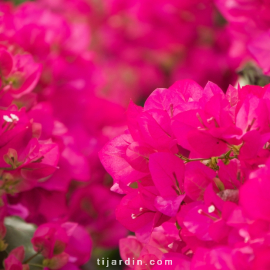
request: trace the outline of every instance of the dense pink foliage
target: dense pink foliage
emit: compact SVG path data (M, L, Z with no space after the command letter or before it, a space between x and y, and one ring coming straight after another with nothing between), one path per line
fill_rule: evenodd
M206 270L224 269L233 270L266 270L270 268L270 203L269 199L270 145L270 85L263 86L249 85L242 87L236 83L238 68L255 59L259 68L267 75L270 71L270 35L269 2L262 0L47 0L27 1L17 6L0 0L0 257L5 270L31 270L32 266L50 270L64 270L95 269L94 260L118 248L123 261L132 260L136 263L129 266L135 270L163 269ZM22 239L11 239L16 237L21 233ZM25 224L18 229L14 224ZM166 265L167 260L172 260L172 265Z
M106 142L123 130L124 120L124 111L123 107L96 95L97 82L94 78L99 72L99 68L93 61L93 55L89 49L90 41L90 26L84 22L78 23L54 11L44 7L42 3L29 2L16 7L8 3L0 2L1 15L0 20L0 67L1 83L0 114L1 128L0 193L1 197L0 216L1 222L8 216L17 216L38 226L32 240L34 250L43 256L43 266L50 269L75 268L89 262L92 246L102 248L117 248L119 239L126 236L127 230L115 220L114 210L122 198L118 195L110 196L109 186L110 179L100 163L97 153ZM18 256L15 248L4 262L6 269L28 269L27 258L22 255ZM5 226L1 224L1 234L0 247L1 251L6 249ZM107 196L106 206L99 200Z
M128 130L108 143L100 153L101 161L114 180L113 191L126 194L117 208L116 219L127 228L135 233L136 237L128 237L120 241L120 251L123 259L128 257L143 261L150 256L155 260L166 260L173 256L173 269L269 269L269 245L268 240L270 220L269 209L269 150L270 130L269 125L270 85L264 87L248 86L235 88L230 85L225 95L217 85L208 82L204 89L192 80L183 80L177 82L167 89L157 89L148 97L143 108L136 106L131 102L127 112ZM145 269L144 266L135 265L134 269ZM157 264L153 269L159 269Z

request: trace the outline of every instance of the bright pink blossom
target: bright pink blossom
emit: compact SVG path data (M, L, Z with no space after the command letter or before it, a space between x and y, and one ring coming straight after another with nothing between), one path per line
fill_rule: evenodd
M10 270L29 270L29 265L25 264L23 264L23 262L25 255L25 251L23 246L19 246L11 251L9 255L4 261L4 265L5 269Z
M180 255L176 265L191 269L227 269L234 270L239 268L248 269L256 269L257 265L266 270L269 239L268 183L269 151L269 87L248 86L235 88L230 86L225 94L214 84L209 82L204 89L191 80L178 81L168 89L157 89L149 96L143 109L131 103L127 112L128 130L107 144L100 153L102 163L114 179L113 191L126 194L117 208L116 213L117 220L130 230L135 232L136 238L127 238L121 242L121 257L133 256L146 263L165 259L175 253ZM163 235L159 228L167 228L168 232L175 233L173 238L167 234ZM128 251L128 242L136 247L136 255ZM136 265L133 269L146 269Z

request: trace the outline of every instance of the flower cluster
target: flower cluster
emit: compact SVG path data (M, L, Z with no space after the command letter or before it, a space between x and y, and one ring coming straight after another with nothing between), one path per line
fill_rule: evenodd
M87 22L74 20L45 7L42 3L29 2L16 7L8 3L0 2L0 145L0 251L6 252L3 264L6 269L28 269L34 266L50 269L76 269L89 261L92 247L117 248L119 239L126 236L127 230L115 220L114 208L120 203L121 196L109 193L107 174L100 163L97 153L108 139L116 135L122 130L124 122L123 118L124 108L97 96L94 90L96 83L94 77L98 69L94 64L89 50L90 38L90 30ZM18 217L25 222L34 224L34 230L30 236L32 244L28 248L23 238L15 244L12 238L12 226L7 226L7 220ZM106 205L101 204L101 195L108 197Z
M36 252L33 256L25 259L25 250L23 246L20 246L12 250L4 261L5 269L11 270L12 269L24 270L29 269L29 266L35 266L46 267L49 269L78 269L77 265L81 265L89 260L90 252L92 244L91 240L87 232L82 227L75 223L67 222L61 224L55 223L45 223L38 227L33 236L32 241L33 247ZM34 258L38 256L40 253L44 258L41 265L36 265L31 262Z
M248 86L235 88L230 85L225 95L215 83L208 82L204 89L192 80L183 80L177 82L167 89L156 89L148 98L142 108L131 102L127 112L128 130L108 143L100 153L101 161L114 180L112 190L118 193L126 194L116 209L116 219L136 235L120 240L120 251L123 259L129 258L141 261L143 266L135 263L134 270L143 269L150 260L173 260L172 269L269 269L269 244L268 240L270 231L269 200L269 171L270 165L269 152L270 130L269 123L270 87ZM152 269L161 267L157 265Z

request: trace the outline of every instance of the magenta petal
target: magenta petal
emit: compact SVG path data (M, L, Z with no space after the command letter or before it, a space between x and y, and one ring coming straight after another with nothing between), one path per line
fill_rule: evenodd
M201 124L197 116L198 113L202 119L205 120L206 118L203 111L201 110L189 110L180 113L175 116L172 120L172 129L174 134L177 139L178 143L184 148L191 150L191 147L188 141L188 133L194 130L197 130L198 127L201 127Z
M120 238L119 245L120 253L121 257L123 260L127 260L128 258L132 259L134 258L135 260L139 258L141 252L143 247L141 243L134 237L133 236L129 236L129 237L121 239Z
M42 159L42 163L45 164L51 165L52 166L56 166L58 163L60 154L59 153L59 146L55 143L46 143L46 142L40 144L39 155L43 157Z
M67 247L65 251L66 252L72 257L76 260L73 262L77 265L82 265L84 264L90 259L92 247L92 241L89 234L84 227L83 227L79 225L72 231L72 233L69 238L69 241Z
M204 201L207 206L209 206L213 205L221 211L223 207L224 203L224 201L218 196L214 190L213 185L213 183L212 183L210 184L209 184L204 193Z
M218 95L224 96L224 94L222 90L214 83L209 81L206 85L203 92L203 99L206 101L210 100L213 96L220 96Z
M256 158L259 152L265 144L269 141L270 137L270 133L266 133L261 135L257 130L253 130L249 132L248 132L242 137L243 143L242 147L240 149L239 155L239 159L244 159L242 160Z
M211 224L213 224L214 220L203 214L200 214L200 211L202 211L210 216L208 212L208 207L203 205L199 206L197 206L192 209L185 215L183 224L189 231L195 235L200 239L205 241L209 241L213 239L211 237L209 234L209 229Z
M259 98L253 95L248 95L247 97L242 104L240 103L242 106L240 107L238 112L236 116L236 126L241 129L244 133L245 132L249 129L250 130L256 130L254 129L260 128L260 118L267 116L264 114L258 114L258 111L262 105Z
M134 104L131 100L130 102L127 111L127 116L128 128L133 139L135 140L139 140L141 136L139 131L138 120L139 115L143 112L143 108Z
M240 160L255 158L258 152L262 146L261 143L261 136L259 132L255 130L251 130L253 131L248 132L242 137L243 143L242 147L240 148L239 157Z
M167 196L172 196L179 195L184 192L183 186L183 182L185 167L183 161L178 157L172 154L168 153L157 153L150 155L149 167L153 181L158 190L162 196L166 197Z
M203 198L205 190L208 186L212 182L216 175L214 171L208 167L199 162L191 162L186 165L186 171L184 185L186 194L192 199L195 200L203 200Z
M25 179L30 180L36 180L47 177L48 176L54 173L57 168L56 167L40 163L31 163L21 168L21 174Z
M155 89L147 99L145 102L144 107L146 111L153 109L166 110L167 110L167 104L168 102L166 98L166 94L168 91L167 89L161 88L157 88L159 89Z
M154 220L151 220L142 227L140 227L137 231L136 229L136 234L135 234L137 238L140 242L144 244L148 244L151 238L152 231L154 226ZM157 212L154 217L155 220L158 213L158 212Z
M155 203L155 199L158 194L159 194L158 191L155 186L147 186L143 187L139 182L139 190L140 198L144 206L145 207L149 209L149 210L156 211Z
M23 246L20 246L16 248L11 251L10 254L12 254L21 262L23 262L25 255L25 251Z
M1 62L0 72L2 76L8 76L12 70L14 65L12 55L6 50L2 48L0 50L0 64Z
M230 226L238 227L240 228L245 224L247 223L247 220L243 210L243 208L238 206L232 211L230 215L227 219L227 224Z
M147 224L154 221L153 220L155 215L155 212L145 208L144 207L140 198L140 197L135 190L134 192L128 194L124 197L122 198L121 202L116 209L116 219L125 227L130 230L135 232L142 228Z
M165 215L172 217L176 216L181 204L185 197L185 193L184 195L177 196L169 198L168 197L166 198L159 196L156 197L155 202L155 206L157 209L159 211Z
M220 160L218 164L219 166L219 177L226 189L230 189L239 188L241 184L239 180L238 178L237 180L238 171L240 174L241 170L241 164L239 160L235 159L232 159L228 165L226 165L221 161Z
M180 210L177 214L176 218L178 223L181 227L184 227L183 222L185 217L194 207L204 205L204 204L205 203L197 201L199 202L193 202L186 204L184 204L182 205Z
M23 266L21 261L18 260L14 254L10 254L4 261L4 268L7 270L23 270Z
M244 209L249 215L250 217L254 218L258 218L265 219L269 221L270 221L270 211L269 213L270 205L269 196L270 188L269 179L267 178L254 178L256 179L251 179L246 182L240 189L239 200Z
M234 86L229 85L229 86L226 93L226 97L232 107L233 106L238 102L238 90L233 87Z
M34 88L37 84L39 80L41 73L41 65L37 65L37 67L35 71L27 78L26 79L21 87L19 91L18 90L14 90L12 91L13 95L14 98L18 98L22 97L22 96L30 93Z
M154 148L159 150L161 151L166 150L169 148L172 141L172 136L166 130L167 125L168 127L168 122L166 123L166 127L163 126L164 122L165 121L158 121L161 119L155 119L151 113L145 112L140 115L138 121L142 138L144 142L148 144ZM169 121L170 121L169 116L167 116L168 120Z
M223 219L221 219L214 222L214 223L210 225L209 230L209 234L212 239L217 242L219 242L227 236L230 230L230 228Z
M195 101L199 101L203 94L203 89L200 85L193 81L188 79L184 80L181 80L174 83L169 89L181 93L185 99L186 103L187 102L190 100Z
M127 134L124 134L117 137L104 146L102 150L99 152L99 156L102 163L105 168L108 172L113 178L116 183L123 182L124 184L128 184L137 180L147 175L146 173L143 173L136 170L127 162L126 157L126 151L128 147L133 141L131 135Z
M226 143L221 140L201 131L193 130L195 131L190 131L187 138L190 145L193 151L194 151L201 155L202 158L208 158L218 156L223 154L227 152L228 147Z
M268 31L266 32L265 32L254 40L252 41L248 47L248 48L255 58L259 64L263 69L265 72L269 72L270 68L269 61L269 54L270 50L269 48L270 42L270 38L269 31Z
M131 190L133 189L128 186L122 184L122 183L121 181L118 185L118 183L114 183L110 189L113 192L121 194L125 194L131 192L129 191L133 191Z
M13 205L9 205L7 206L7 210L9 215L17 216L25 220L29 215L29 210L20 203L19 204Z
M145 173L149 172L148 163L150 154L154 153L155 151L151 148L146 145L135 142L132 142L128 147L126 151L127 160L132 167L137 170Z
M211 269L215 270L219 268L219 269L226 270L235 270L232 259L232 250L228 247L219 247L211 250L210 249L200 248L197 249L192 261L191 266L191 270L206 270ZM216 267L214 266L218 266L218 268Z
M254 260L254 269L260 269L265 270L269 269L270 261L270 248L268 247L261 247L263 248L259 249L256 255L257 255Z

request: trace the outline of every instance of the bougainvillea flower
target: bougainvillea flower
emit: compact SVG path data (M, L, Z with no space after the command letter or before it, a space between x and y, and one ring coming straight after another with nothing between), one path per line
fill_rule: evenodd
M4 261L4 265L5 269L12 270L29 270L29 265L25 264L23 264L23 262L25 255L25 251L23 246L19 246L11 251L7 258Z
M69 240L69 236L72 235L72 231L74 230L77 225L72 223L72 227L68 225L70 224L64 223L63 226L62 226L56 223L47 223L43 224L36 230L34 235L31 241L35 250L38 252L42 252L43 256L47 258L51 258L55 255L60 254L65 250ZM71 231L69 234L68 229Z
M148 262L149 257L156 262L163 260L172 253L180 256L175 269L180 265L189 269L227 269L234 270L240 268L251 270L257 265L263 268L268 264L269 222L268 200L269 140L269 87L249 86L235 88L230 85L225 95L214 83L209 83L203 88L190 80L176 82L170 89L157 89L150 95L143 109L131 103L128 109L128 130L105 146L100 154L101 160L108 172L113 173L114 183L126 193L116 211L116 216L119 222L136 233L136 237L126 241L133 241L137 248L136 259ZM127 152L119 148L119 137L121 143L130 148ZM119 169L119 164L125 164L125 175ZM113 155L121 158L121 163L112 159ZM171 235L163 232L161 228L167 228ZM123 252L123 257L127 258L127 254ZM133 269L145 269L137 266Z

